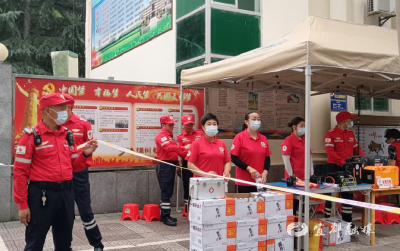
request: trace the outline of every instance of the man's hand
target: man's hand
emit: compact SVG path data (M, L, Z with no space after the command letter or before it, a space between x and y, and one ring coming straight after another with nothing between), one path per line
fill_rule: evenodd
M29 223L31 219L31 215L30 210L28 207L27 209L19 210L18 214L19 218L19 221L26 226L28 226L28 222Z
M178 168L177 166L176 170L176 174L177 174L179 178L183 177L181 176L182 174L181 168Z
M248 166L246 170L248 171L253 179L257 179L260 175L258 171L255 169L249 166Z
M230 172L224 172L223 176L227 178L230 178L231 177ZM226 178L225 181L228 181Z
M189 144L184 147L186 151L190 149L191 145L192 144Z
M83 153L87 156L91 155L94 151L95 152L98 146L97 140L92 140L87 142L84 148Z
M267 180L268 171L266 170L264 170L261 176L262 176L262 183L265 184L266 184Z

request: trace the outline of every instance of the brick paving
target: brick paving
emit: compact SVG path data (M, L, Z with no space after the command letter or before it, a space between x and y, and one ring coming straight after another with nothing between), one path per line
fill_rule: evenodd
M178 218L178 227L169 227L164 225L158 221L148 222L141 220L135 222L129 221L119 221L120 214L104 214L95 216L103 237L103 242L107 249L112 250L131 251L129 250L140 251L164 250L177 251L184 251L189 250L189 223L187 219L175 213L173 216ZM337 251L354 250L362 251L367 250L392 251L399 250L400 244L400 225L376 225L376 247L368 247L368 237L364 234L357 236L352 236L352 242L334 247L324 247L324 249L329 251L333 250ZM18 222L5 222L0 224L0 236L5 244L9 251L22 251L25 245L24 236L25 228ZM73 234L73 250L92 250L92 247L88 244L80 218L77 216L75 222ZM49 231L45 244L44 250L54 250L52 236L51 232Z

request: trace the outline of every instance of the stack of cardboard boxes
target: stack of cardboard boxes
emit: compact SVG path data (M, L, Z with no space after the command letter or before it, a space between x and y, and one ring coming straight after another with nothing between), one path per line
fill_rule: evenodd
M190 232L190 251L197 251L231 250L250 251L277 251L284 250L288 251L293 250L294 244L293 233L287 233L287 226L294 221L293 210L293 195L288 193L284 193L273 191L260 193L244 194L225 194L225 190L219 190L217 182L223 182L223 179L192 178L190 187L191 191L191 198L189 210Z

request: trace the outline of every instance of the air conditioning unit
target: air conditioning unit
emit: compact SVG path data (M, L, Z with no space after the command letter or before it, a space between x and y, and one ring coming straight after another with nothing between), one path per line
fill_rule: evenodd
M368 0L368 12L390 12L394 9L392 8L391 7L391 2L395 2L394 1L388 0ZM393 6L393 3L392 4Z

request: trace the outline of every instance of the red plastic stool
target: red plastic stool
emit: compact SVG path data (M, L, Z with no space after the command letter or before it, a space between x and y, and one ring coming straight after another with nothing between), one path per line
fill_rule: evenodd
M384 214L384 218L385 224L393 224L395 223L400 224L400 215L392 213L386 212ZM395 205L390 203L380 203L378 204L389 206L395 207Z
M128 219L132 221L137 221L140 217L139 209L138 204L124 204L121 217L120 220L128 220Z
M383 215L382 211L378 210L375 210L375 223L379 223L383 225L385 224L384 221ZM361 222L363 222L363 219L361 219Z
M147 222L150 222L155 219L160 220L160 212L159 205L155 204L147 204L145 205L144 205L141 219L143 219Z
M182 216L188 218L187 208L186 205L183 207Z
M324 201L320 199L310 198L312 200L319 201L317 202L322 202L322 204L316 205L315 204L314 208L316 212L316 213L320 213L324 214L325 208L325 201Z
M378 204L382 204L387 203L387 196L376 196L375 203Z

